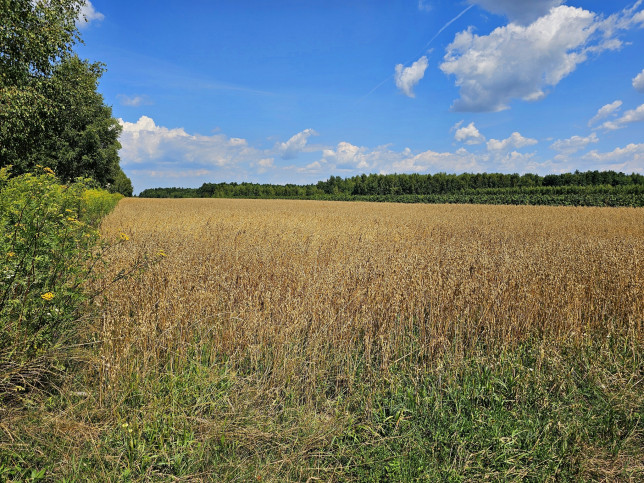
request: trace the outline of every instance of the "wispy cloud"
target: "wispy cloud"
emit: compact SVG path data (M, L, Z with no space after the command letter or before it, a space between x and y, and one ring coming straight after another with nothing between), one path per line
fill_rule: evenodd
M576 135L566 139L555 141L550 147L554 150L558 151L560 154L567 155L573 154L585 148L592 143L596 143L600 140L595 133L591 133L591 135L584 137Z
M612 121L606 121L599 127L608 130L615 130L623 128L630 124L644 121L644 103L635 109L629 110L625 112L622 116Z
M429 1L430 0L418 0L418 9L421 11L429 12L430 11L434 9Z
M595 116L588 121L588 126L591 126L597 122L610 116L615 115L622 105L622 100L617 100L609 104L602 106L597 112Z
M148 105L152 103L148 97L144 95L136 95L130 96L122 94L119 94L116 96L120 103L120 104L124 106L135 107L143 105Z

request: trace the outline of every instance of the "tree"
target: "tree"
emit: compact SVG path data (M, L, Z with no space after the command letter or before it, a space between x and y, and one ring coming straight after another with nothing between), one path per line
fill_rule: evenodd
M85 0L0 0L0 166L13 165L12 174L17 175L33 170L36 164L49 167L64 181L70 181L78 177L91 177L104 187L109 188L117 184L126 191L131 184L120 168L118 155L121 127L97 90L99 79L104 71L104 65L81 60L73 52L73 45L80 40L76 24L78 13Z

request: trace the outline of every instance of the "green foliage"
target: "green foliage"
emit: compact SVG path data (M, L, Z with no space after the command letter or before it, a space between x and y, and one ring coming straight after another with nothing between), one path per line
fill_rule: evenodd
M85 2L81 0L51 0L47 2L26 0L0 0L0 46L2 54L0 58L0 85L23 85L34 77L46 77L50 75L55 61L70 54L72 46L79 38L75 22L80 8Z
M0 172L0 294L0 399L26 391L31 386L41 384L45 374L60 368L59 360L47 360L76 327L87 297L84 284L93 276L93 268L100 259L100 238L97 228L99 219L116 205L120 196L96 190L87 191L87 183L80 181L67 185L59 184L53 172L48 167L40 171L44 174L27 174L9 179L9 171L4 167Z
M119 168L114 178L114 182L108 187L109 191L113 193L119 193L124 196L129 197L133 196L133 187L131 181L120 168Z
M102 189L87 189L82 193L81 214L81 218L89 224L93 226L97 226L102 218L109 214L123 197L121 193L110 193Z
M143 190L139 196L150 198L276 198L413 203L461 203L486 204L543 205L606 206L644 206L644 176L636 174L627 175L610 171L590 171L583 173L578 172L559 175L549 175L542 177L532 174L519 175L515 174L509 175L494 173L450 175L439 173L434 175L406 174L380 175L363 175L345 179L333 176L314 185L280 185L245 183L204 183L199 189L185 188L155 188Z
M72 47L79 39L76 23L79 8L85 2L78 0L59 0L47 2L33 2L29 0L0 0L0 167L12 165L12 175L19 175L33 171L38 164L52 168L65 183L80 177L92 177L104 188L118 181L126 189L118 157L120 126L97 90L98 81L104 70L102 64L83 61L73 54Z

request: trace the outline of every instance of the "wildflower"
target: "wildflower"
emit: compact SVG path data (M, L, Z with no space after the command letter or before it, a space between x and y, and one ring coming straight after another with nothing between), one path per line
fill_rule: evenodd
M49 167L45 167L43 170L47 173L51 175L55 175L54 171L50 168Z
M49 301L53 299L54 298L54 294L51 292L47 292L43 294L42 293L41 298L47 301Z
M126 241L130 240L129 239L129 236L126 234L121 232L119 235L121 240Z
M10 258L15 256L15 252L11 252L13 251L9 252L8 251L7 256Z

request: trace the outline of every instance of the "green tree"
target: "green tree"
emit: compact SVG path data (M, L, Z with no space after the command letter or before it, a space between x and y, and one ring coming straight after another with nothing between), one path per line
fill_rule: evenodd
M111 108L105 105L103 98L97 91L98 81L104 71L104 65L81 60L73 52L73 47L80 39L76 25L78 13L85 0L0 0L0 166L13 165L12 172L15 176L32 170L38 164L52 168L62 180L67 182L79 177L91 177L104 187L113 187L115 183L127 189L118 158L120 126L112 116Z

